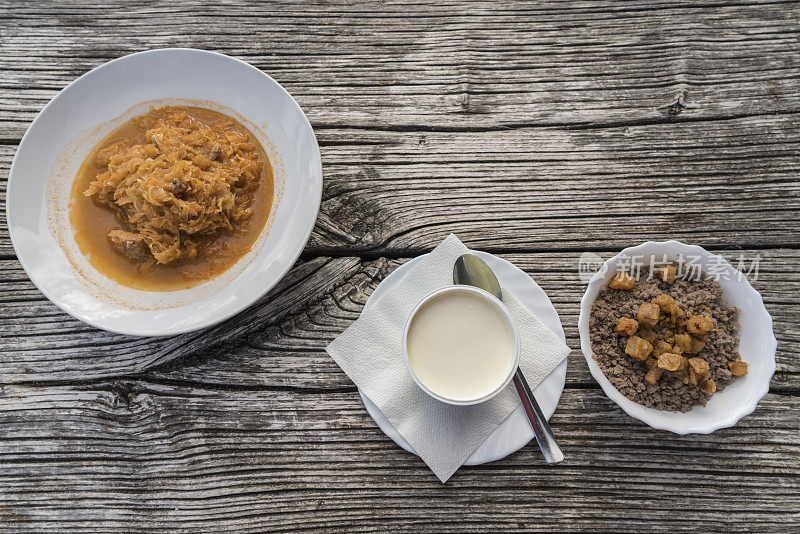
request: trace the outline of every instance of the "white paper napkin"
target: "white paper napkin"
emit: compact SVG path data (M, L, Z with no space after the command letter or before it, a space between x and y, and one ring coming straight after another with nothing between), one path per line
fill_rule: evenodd
M416 304L429 293L443 286L452 285L452 270L457 257L470 251L452 234L406 274L396 285L328 346L326 350L341 368L381 411L398 432L402 435L442 482L446 481L516 407L520 401L512 385L492 399L479 405L457 406L446 404L431 397L418 387L406 369L402 356L401 339L406 321ZM535 388L569 353L570 349L513 295L503 289L503 300L520 330L521 352L520 365L531 387Z

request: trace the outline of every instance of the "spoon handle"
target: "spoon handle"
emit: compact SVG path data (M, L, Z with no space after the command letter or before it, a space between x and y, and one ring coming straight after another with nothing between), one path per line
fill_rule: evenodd
M537 441L543 454L544 458L549 465L554 465L559 463L564 460L564 455L559 447L551 430L520 368L517 368L513 381L521 400Z

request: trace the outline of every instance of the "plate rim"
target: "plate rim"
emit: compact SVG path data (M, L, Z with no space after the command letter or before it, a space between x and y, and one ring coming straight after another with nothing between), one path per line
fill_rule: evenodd
M132 53L113 59L95 67L76 78L58 92L37 114L22 137L12 160L8 176L6 194L6 218L10 239L17 259L29 279L34 285L48 300L70 316L92 326L109 332L136 337L164 337L193 332L219 324L249 308L278 284L295 264L303 252L316 224L321 206L323 187L323 177L321 155L317 138L312 126L305 113L293 96L280 84L265 72L240 59L217 52L185 47L166 47ZM289 100L299 113L313 140L315 167L319 177L314 184L316 202L313 217L309 217L305 230L300 232L304 239L295 254L280 270L280 275L270 283L265 283L249 297L226 312L184 327L173 328L169 325L155 331L150 326L146 328L124 328L110 327L76 310L67 309L34 279L26 260L20 253L14 234L14 225L11 213L11 194L19 180L14 180L17 157L40 119L52 104L68 92L74 90L75 85L81 80L95 72L134 57L152 55L172 54L172 53L214 56L225 60L234 62L265 77L267 81L275 85Z

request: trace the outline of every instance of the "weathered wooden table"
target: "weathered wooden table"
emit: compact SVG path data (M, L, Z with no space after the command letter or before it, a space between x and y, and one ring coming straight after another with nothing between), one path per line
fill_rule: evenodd
M17 143L36 114L62 87L84 72L117 56L154 47L185 46L216 50L250 62L284 84L309 116L321 145L325 185L319 221L301 259L286 278L257 305L217 328L169 339L128 338L99 331L66 316L40 294L19 267L0 214L0 531L66 532L72 530L220 531L359 530L483 531L581 528L591 530L796 531L800 526L800 273L800 4L788 2L484 2L404 4L288 1L247 5L235 2L1 2L0 7L0 163L3 188ZM624 414L594 383L579 349L571 353L565 391L551 423L568 459L558 467L546 467L534 444L498 462L462 469L443 486L418 458L399 449L370 420L352 384L322 349L358 315L368 295L393 268L435 246L451 231L472 247L496 253L527 270L549 294L560 314L571 346L578 349L577 316L582 287L576 261L584 250L606 256L644 240L674 238L699 244L733 259L760 260L756 282L776 323L778 371L758 409L735 427L708 435L679 436L651 429Z

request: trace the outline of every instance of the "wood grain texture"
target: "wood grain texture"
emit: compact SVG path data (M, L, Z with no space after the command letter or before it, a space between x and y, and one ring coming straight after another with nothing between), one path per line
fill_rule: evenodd
M557 2L524 2L499 6L492 1L464 3L382 2L308 4L299 0L259 3L202 3L193 1L128 3L71 1L45 6L8 1L0 68L9 73L0 101L0 128L17 138L38 109L67 83L86 70L124 54L155 47L182 46L209 48L243 58L272 75L292 92L316 126L410 129L493 129L534 125L587 125L712 119L798 111L800 91L795 81L800 72L796 56L800 9L791 2L679 2L648 1L624 7L612 1L587 2L572 6Z
M648 530L669 532L703 524L710 532L749 529L789 531L797 524L797 509L788 506L795 501L800 481L800 398L770 394L754 413L735 428L706 436L678 436L652 430L628 418L606 398L591 390L567 389L551 422L568 461L554 469L543 465L534 445L495 463L462 470L442 486L419 459L397 447L373 425L355 392L309 394L290 391L228 391L135 382L117 381L88 388L5 386L0 404L0 423L5 431L0 447L4 491L0 518L16 526L35 525L37 531L108 530L131 527L152 532L180 530L271 531L319 530L487 532L499 529L534 530L576 528L638 531L646 517Z
M334 250L338 234L350 239L349 246L384 254L429 250L451 232L457 233L469 246L498 252L514 250L617 250L641 241L662 239L665 235L711 247L733 248L799 246L800 234L795 215L800 186L795 169L800 165L799 116L755 118L715 122L604 128L600 130L522 129L512 131L426 134L348 131L336 133L337 145L325 147L328 132L320 132L327 174L321 219L309 245L323 251ZM359 151L346 146L349 136L358 140Z
M138 338L102 332L67 316L41 295L13 260L0 261L0 336L4 337L0 351L1 383L54 382L104 379L149 371L147 378L216 386L336 390L352 385L323 349L357 317L375 286L405 260L360 260L355 257L319 258L299 263L275 289L252 307L220 325L195 333L163 338ZM800 250L743 251L723 254L735 265L743 257L748 269L757 258L759 262L758 278L752 282L761 293L774 322L774 330L779 343L777 356L778 370L773 380L773 390L800 394L800 340L796 317L796 296L800 291ZM595 384L581 355L577 324L584 287L577 274L578 253L519 253L502 256L530 274L549 295L561 318L568 344L573 348L567 379L571 385L585 387Z
M418 133L348 130L318 131L324 170L324 188L321 212L306 253L337 255L354 251L393 255L417 253L431 249L453 231L469 246L495 252L519 250L618 250L634 243L671 237L710 247L738 248L800 246L800 227L796 215L800 184L796 171L800 164L800 114L791 116L764 117L715 122L604 128L600 130L518 129L502 132L472 132ZM0 173L3 189L14 146L0 146ZM13 254L5 227L0 232L0 256Z
M269 293L256 305L220 325L192 333L160 338L140 338L100 331L66 315L44 298L26 277L14 259L0 261L0 283L4 296L0 309L0 334L3 338L0 381L5 383L92 379L138 373L148 368L220 343L241 338L265 324L271 324L300 310L348 278L348 272L358 268L359 261L355 258L344 258L334 261L319 258L298 265Z
M778 0L706 1L377 2L229 1L0 1L0 532L269 532L343 531L386 532L605 531L795 532L800 528L800 210L800 2ZM164 46L190 46L231 54L267 72L291 92L309 117L319 141L324 171L323 200L317 224L303 255L284 280L257 304L217 327L172 338L142 339L103 333L65 315L36 290L16 260L5 221L6 183L14 152L34 116L60 89L88 70L124 54ZM703 436L678 436L650 429L626 415L595 385L579 349L569 356L566 388L551 423L568 460L557 468L544 467L534 444L492 464L462 469L442 486L419 459L393 444L368 417L354 387L323 350L356 317L378 283L405 261L436 246L451 231L471 247L498 253L527 272L545 289L560 314L569 346L578 349L577 319L584 286L577 277L577 258L587 249L606 257L642 241L675 238L704 246L731 259L761 257L756 286L774 320L778 366L770 392L736 427Z
M333 5L312 7L290 3L236 8L185 4L129 6L121 12L104 3L12 9L2 35L4 84L0 87L0 130L9 144L0 158L0 176L5 178L14 143L44 103L79 74L114 57L150 47L188 45L222 51L250 61L283 82L306 110L320 138L325 174L325 203L309 249L315 253L354 248L390 253L430 249L445 235L454 230L471 246L500 251L527 247L615 249L668 234L709 246L798 246L800 231L781 222L794 220L788 194L797 194L799 100L797 55L800 13L795 4L688 5L646 4L639 9L621 9L605 2L566 10L560 4L522 5L504 10L487 3L459 10L450 5L389 5L366 4L359 8ZM14 253L2 239L0 256Z
M361 269L352 271L352 277L340 284L329 294L303 309L302 314L290 316L280 324L266 325L248 336L246 344L237 344L232 349L222 346L162 366L147 373L149 379L223 387L227 384L235 384L241 387L336 389L350 386L349 380L324 351L325 346L358 316L369 295L383 277L403 260L385 261L366 262ZM778 368L772 382L772 390L788 394L800 394L800 339L795 317L796 298L790 296L800 293L800 275L793 266L800 264L800 253L793 251L747 251L725 255L735 264L739 255L751 259L760 256L759 278L752 283L761 293L774 322L774 329L778 344L777 360ZM574 350L569 357L567 380L568 387L596 387L581 352L577 326L581 299L586 286L577 275L578 254L552 254L519 253L501 256L531 275L548 294L560 316L568 344Z

